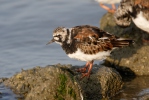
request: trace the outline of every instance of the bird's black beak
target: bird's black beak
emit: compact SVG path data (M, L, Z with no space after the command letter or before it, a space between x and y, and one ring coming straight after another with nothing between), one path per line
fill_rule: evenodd
M50 44L54 42L55 42L54 37L53 39L49 41L46 45Z

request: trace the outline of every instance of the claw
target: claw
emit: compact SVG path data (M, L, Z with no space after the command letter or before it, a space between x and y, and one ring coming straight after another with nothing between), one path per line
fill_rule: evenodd
M81 79L83 79L85 77L89 78L90 77L90 73L82 73Z
M82 73L81 80L82 78L87 77L88 78L90 77L91 70L93 66L93 61L89 62L86 63L86 66L83 68L78 69L77 72L81 72ZM88 71L87 70L88 70ZM87 71L87 72L86 72Z
M113 9L109 9L108 12L113 13L115 13L116 10Z
M84 68L80 68L76 70L78 72L85 73L87 70L89 66L89 63L87 62Z
M84 73L88 70L87 69L85 66L84 68L80 68L75 71L79 72Z

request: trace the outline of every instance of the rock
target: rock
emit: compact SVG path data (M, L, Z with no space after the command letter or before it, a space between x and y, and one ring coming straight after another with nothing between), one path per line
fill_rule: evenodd
M136 86L137 90L136 92L137 96L136 95L137 100L149 100L149 87L148 89L149 85L149 76L141 76L143 77L139 77L133 80L131 83L138 85ZM138 90L139 90L139 91L138 92Z
M149 100L149 89L148 89L141 91L142 92L138 95L138 97L139 95L138 100ZM143 91L144 93L142 93ZM144 91L145 91L146 92L144 92ZM140 94L141 94L141 95L140 96Z
M99 22L100 26L100 30L101 29L105 31L110 33L115 34L118 36L122 34L123 30L124 29L117 26L116 25L115 21L114 23L114 18L112 13L107 13L104 15L103 16L100 20L100 24ZM117 32L118 30L118 34Z
M126 87L124 88L123 89L123 90L119 92L120 93L111 99L114 100L149 100L149 76L141 76L137 77L134 79L130 81L125 82L123 87Z
M22 72L18 73L4 82L5 85L13 90L14 92L23 96L25 100L75 100L98 100L102 98L109 98L117 94L122 87L123 85L122 79L118 72L114 69L102 66L103 67L98 67L94 65L90 78L84 78L80 81L80 74L76 73L74 70L79 67L77 67L69 65L63 65L57 64L59 65L55 65L43 67L36 67L32 69L26 70L22 70Z
M0 84L4 82L4 81L8 79L9 78L0 78Z
M48 66L44 67L36 67L32 69L28 70L22 70L22 72L15 75L3 83L8 87L9 87L16 93L22 95L25 99L26 100L66 100L64 99L71 100L81 100L80 91L72 75L67 69L61 68L54 66ZM57 66L59 66L58 64Z
M127 28L122 28L116 25L115 20L114 22L113 14L107 13L101 18L100 22L100 26L103 30L111 33L117 35L115 36L120 36L125 38L129 38L133 39L135 43L132 45L128 47L126 47L119 49L114 50L111 54L111 56L106 59L106 61L105 65L110 66L112 66L118 70L121 74L130 75L138 75L136 76L145 75L149 75L149 60L148 62L149 56L149 45L146 43L141 41L144 39L149 39L149 34L141 30L134 25L132 21L132 24ZM121 73L122 72L124 73Z
M85 99L86 100L98 100L102 98L107 99L107 100L111 97L115 96L121 89L123 85L122 79L118 72L115 70L114 69L103 66L99 67L94 65L93 70L92 69L93 73L91 75L89 79L87 79L85 78L80 81L79 82L80 86L81 84L81 89L84 97Z

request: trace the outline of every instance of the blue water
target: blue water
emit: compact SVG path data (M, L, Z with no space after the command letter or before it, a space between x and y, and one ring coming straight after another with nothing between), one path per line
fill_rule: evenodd
M0 100L19 100L17 98L20 96L15 95L11 90L7 88L2 84L0 84Z
M106 11L99 7L98 3L91 0L0 0L0 77L10 77L16 73L21 71L22 68L27 69L32 68L36 66L43 66L55 64L59 63L64 64L80 65L81 66L85 64L85 62L74 60L69 58L61 48L60 46L54 43L50 45L45 45L52 37L52 33L55 28L59 26L72 27L77 25L81 25L86 24L97 26L99 27L99 19L108 11ZM125 84L127 84L124 88L120 93L120 94L113 98L116 100L126 100L131 99L135 100L143 94L149 93L149 85L148 87L149 82L147 81L149 78L142 77L129 82ZM11 90L7 88L2 84L0 84L0 100L16 100L17 95L14 95ZM99 63L99 60L94 63Z
M27 69L32 68L36 66L43 66L60 63L62 64L83 65L85 64L85 62L74 60L69 58L61 48L60 46L56 44L46 45L46 44L52 37L52 33L55 28L59 26L72 27L77 25L81 25L86 24L97 26L99 27L99 21L100 19L106 11L100 8L97 2L95 2L92 0L1 0L0 3L0 77L9 77L13 75L17 72L20 72L22 68Z

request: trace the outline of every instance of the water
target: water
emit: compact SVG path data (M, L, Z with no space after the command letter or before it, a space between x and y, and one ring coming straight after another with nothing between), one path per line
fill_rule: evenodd
M23 0L25 1L19 0L1 0L0 3L0 59L0 77L9 77L13 75L17 72L20 72L22 68L25 69L32 68L36 66L43 66L60 63L64 64L81 65L85 64L85 62L75 60L68 58L64 51L62 50L60 46L56 44L46 45L46 44L52 37L52 33L55 28L59 26L72 27L78 25L88 24L96 26L99 26L99 21L101 17L106 11L100 8L97 2L95 2L91 0Z
M0 84L0 100L17 100L17 95L14 94L11 90L7 88L2 84ZM19 97L19 96L18 95L18 97Z
M16 73L16 72L20 72L22 68L27 69L32 68L36 66L43 66L55 64L59 63L64 64L80 65L84 65L85 62L74 60L69 58L61 48L60 46L54 43L50 45L45 45L52 37L52 33L55 28L59 26L72 27L78 25L88 24L90 25L99 26L99 21L100 19L106 11L100 8L97 2L95 2L92 0L23 0L1 0L0 3L0 77L10 77ZM149 78L140 78L135 81L127 82L124 88L120 93L120 94L115 97L114 96L114 100L124 100L136 98L140 97L144 94L149 93L149 84L148 86L149 81L144 81L149 79ZM0 85L0 100L16 100L16 96L8 89L1 84ZM144 82L144 85L141 85L141 82ZM98 61L94 63L98 63ZM129 90L132 89L132 91Z

